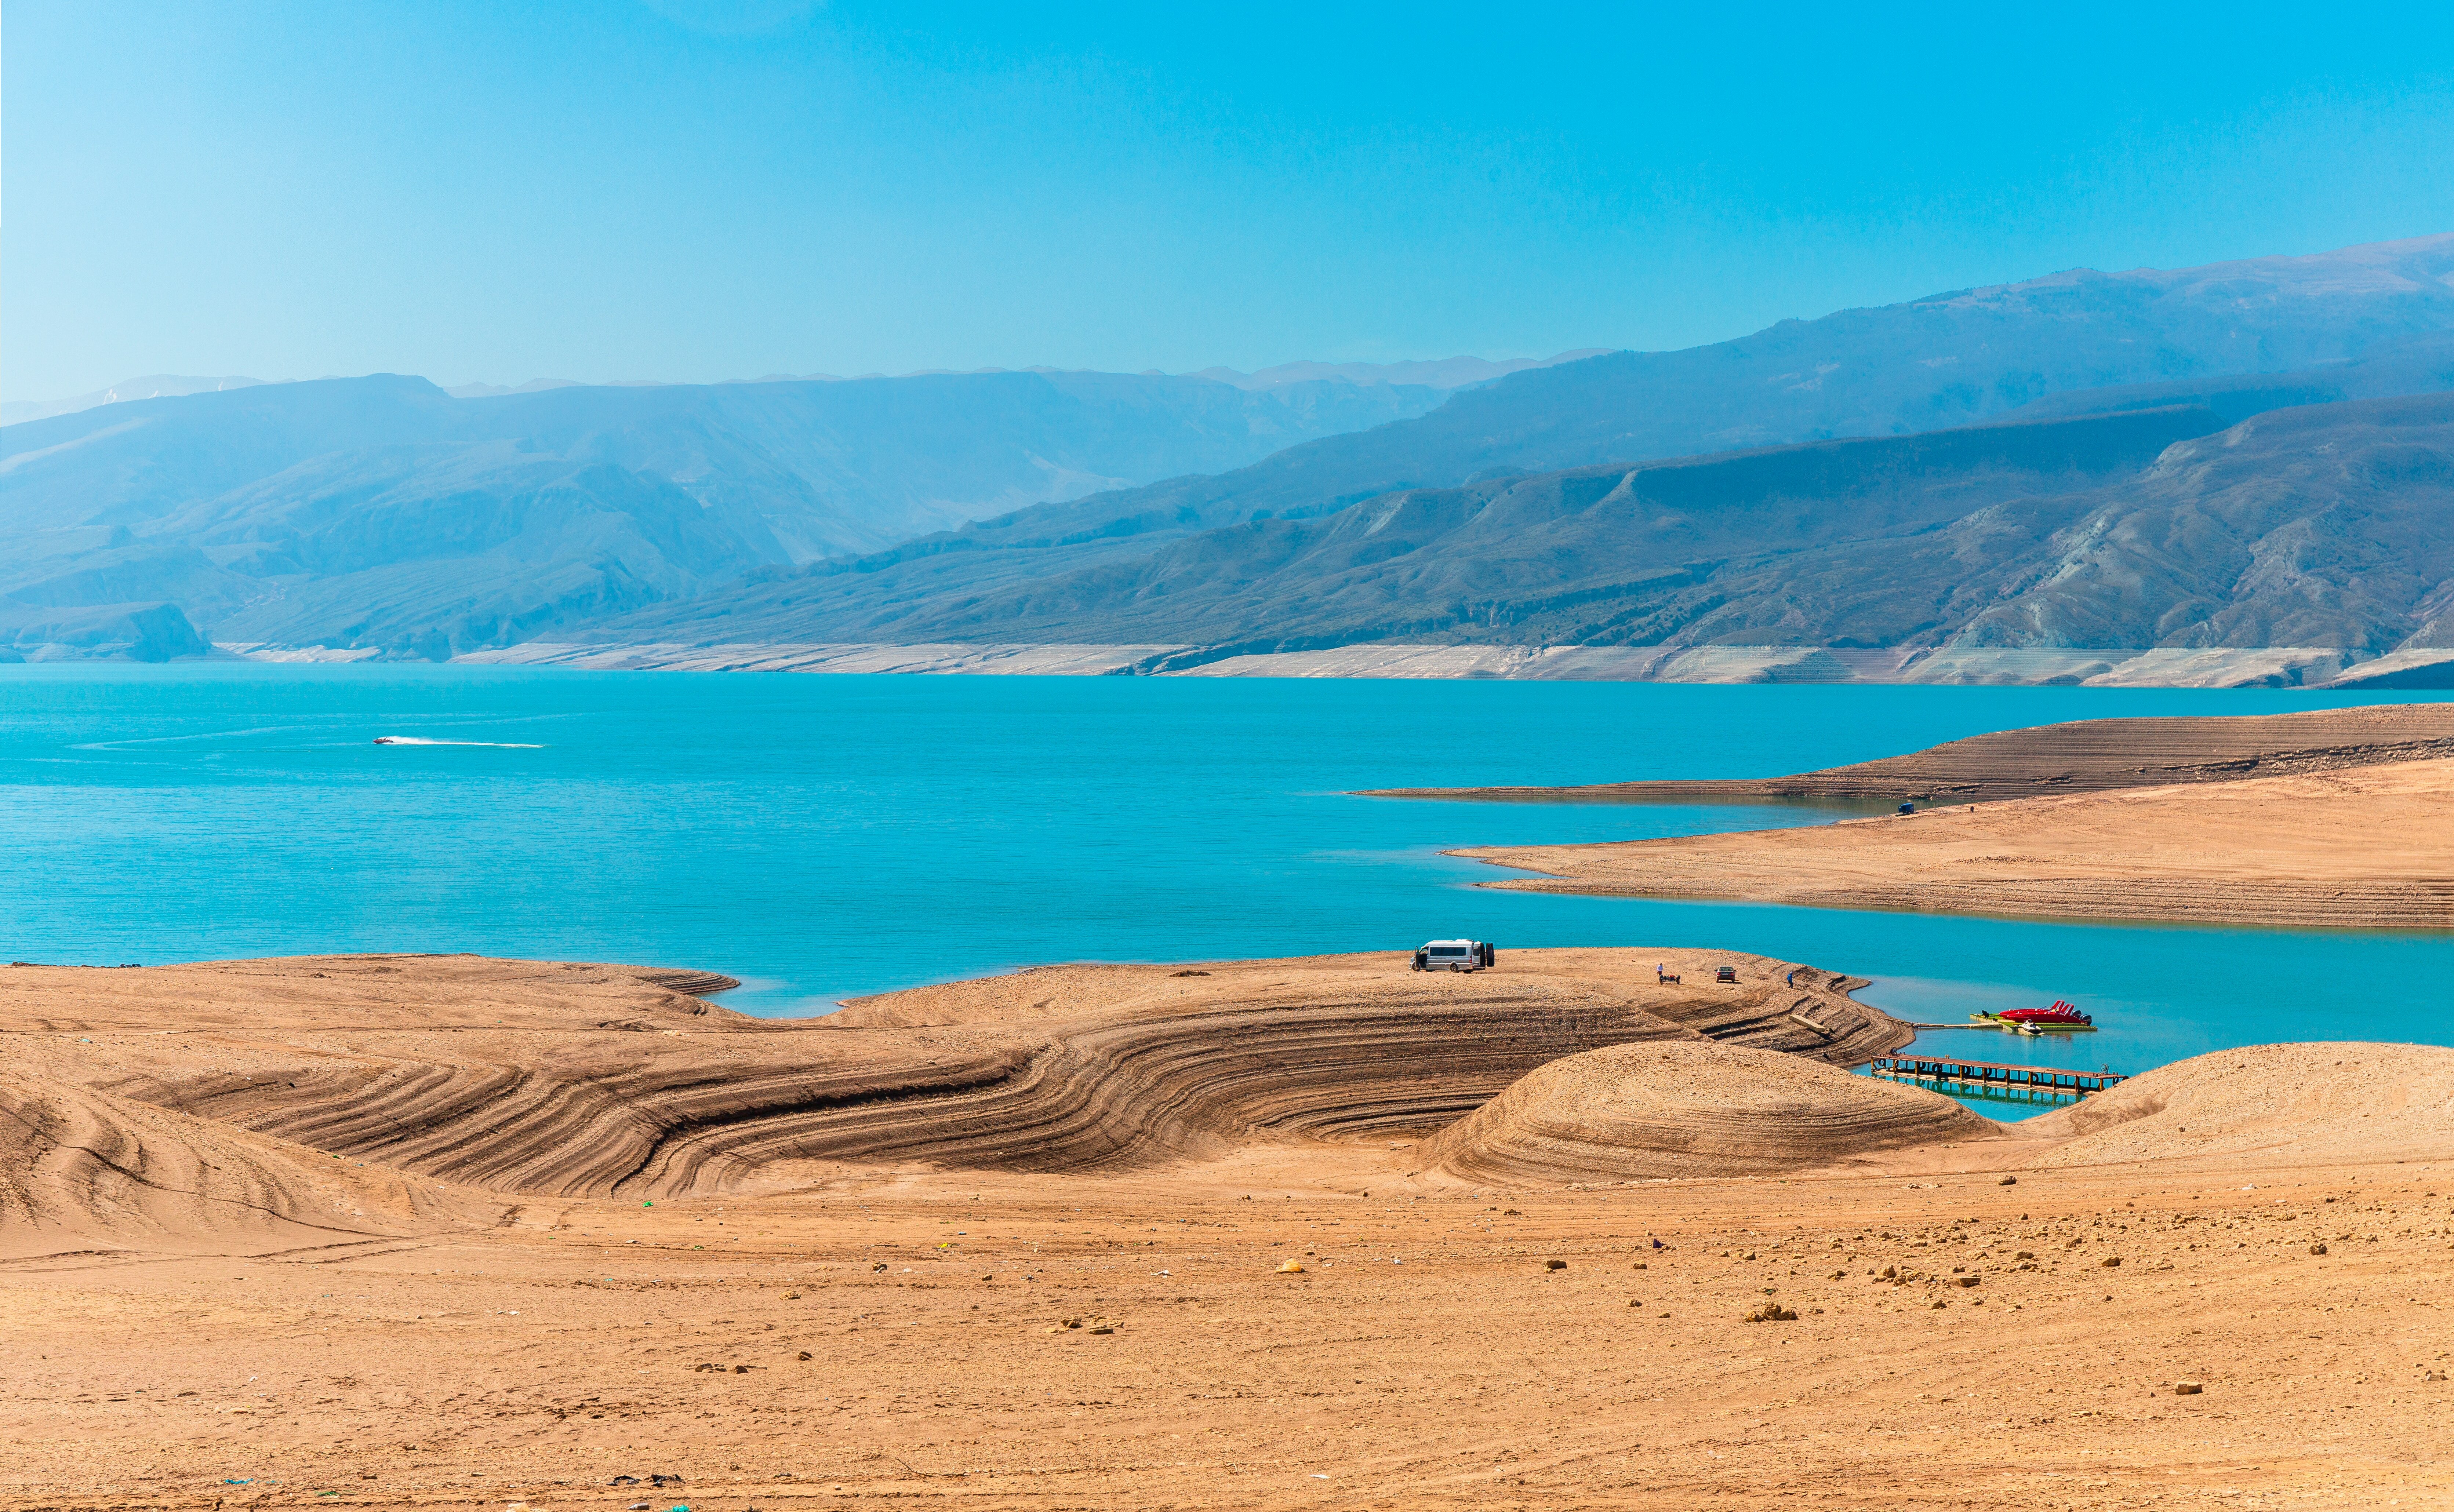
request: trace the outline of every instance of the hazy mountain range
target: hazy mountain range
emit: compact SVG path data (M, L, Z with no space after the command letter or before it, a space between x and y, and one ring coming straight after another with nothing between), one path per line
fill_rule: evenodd
M259 386L264 380L235 375L203 376L151 374L131 378L96 390L64 398L39 401L14 400L0 403L0 426L69 414L111 404L211 392Z
M752 568L875 547L1036 500L1068 499L1139 480L1237 467L1297 440L1421 413L1445 397L1433 388L1311 379L1255 392L1202 379L1086 373L1010 373L817 383L553 388L457 401L421 379L388 376L263 386L106 406L0 429L0 644L54 624L59 609L170 602L220 641L373 645L412 655L497 643L698 590Z
M1247 372L1224 367L1210 367L1186 375L1256 391L1318 381L1452 389L1488 381L1516 371L1599 354L1606 348L1586 348L1544 358L1487 359L1476 356L1378 363L1294 362ZM86 393L52 400L11 400L0 404L0 426L72 413L111 404L259 386L267 380L234 375L214 377L153 374L135 377ZM479 382L442 386L442 391L454 398L485 398L583 387L635 388L686 387L659 380L622 380L592 385L571 378L542 377L509 386ZM942 370L893 375L871 373L850 378L824 372L802 374L774 373L756 378L722 380L718 386L815 382L864 382L895 377L997 376L1016 369L983 368L965 374ZM1018 371L1056 375L1065 370L1036 367ZM1136 376L1170 376L1153 370Z
M2379 403L2454 388L2454 236L2176 271L2077 272L1778 325L1740 340L1672 353L1614 352L1491 375L1453 364L1402 385L1306 366L1213 378L1030 373L682 388L567 388L458 402L416 379L343 380L129 403L0 429L0 638L54 643L65 616L172 607L213 640L369 647L430 657L537 638L703 642L1001 641L1298 647L1396 639L1566 644L2334 645L2375 651L2439 636L2445 402Z

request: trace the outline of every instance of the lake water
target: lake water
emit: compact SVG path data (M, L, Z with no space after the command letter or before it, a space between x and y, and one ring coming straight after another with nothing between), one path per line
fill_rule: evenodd
M2100 1034L2028 1040L1965 1030L1925 1035L1921 1047L1993 1060L2137 1070L2209 1049L2278 1040L2341 1038L2454 1043L2438 985L2454 975L2454 936L2065 925L1488 892L1493 868L1438 855L1454 846L1623 838L1826 822L1832 814L1804 809L1440 804L1346 797L1359 787L1778 774L1882 756L1991 729L2109 715L2267 712L2383 699L2285 692L1115 678L874 677L195 664L0 666L0 950L18 960L102 964L368 950L447 951L707 967L746 980L722 1001L752 1013L809 1013L848 996L1060 960L1187 960L1404 947L1460 934L1513 947L1572 945L1729 946L1874 977L1866 1000L1924 1021L2068 997L2098 1016ZM376 746L376 735L466 744Z

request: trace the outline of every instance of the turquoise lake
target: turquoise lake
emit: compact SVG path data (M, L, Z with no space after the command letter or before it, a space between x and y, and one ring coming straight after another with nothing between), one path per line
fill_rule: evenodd
M2137 1070L2210 1049L2292 1038L2454 1042L2441 984L2454 977L2454 936L2096 925L1499 893L1473 886L1500 873L1438 852L1474 844L1613 839L1829 822L1832 812L1794 808L1441 804L1347 797L1357 787L1778 774L1888 755L1998 727L2115 715L2269 712L2384 699L2293 692L1117 678L847 677L210 664L0 666L0 950L20 961L116 964L347 951L449 951L706 967L745 979L723 1002L751 1013L803 1014L869 992L1064 960L1170 960L1408 948L1429 937L1470 935L1512 947L1574 945L1727 946L1870 976L1865 999L1915 1020L2069 998L2097 1016L2102 1033L2030 1041L1968 1030L1925 1034L1920 1047L1992 1060ZM375 746L377 735L477 744Z

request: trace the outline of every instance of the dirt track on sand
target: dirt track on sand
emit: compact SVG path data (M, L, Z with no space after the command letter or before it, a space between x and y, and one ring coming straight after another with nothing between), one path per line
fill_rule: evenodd
M1697 951L1667 957L1691 982L1726 961L1746 979L1724 998L1651 985L1652 951L1504 952L1502 972L1425 982L1386 958L1061 969L872 1001L839 1026L752 1025L621 968L407 957L0 975L17 1130L0 1149L5 1187L0 1502L24 1507L969 1507L2053 1506L2443 1504L2454 1492L2444 1295L2454 1275L2454 1051L2375 1045L2284 1046L2205 1057L2142 1076L2101 1101L2007 1131L1942 1116L1941 1144L1886 1144L1921 1099L1744 1048L1784 1012L1786 965ZM1067 1123L1060 1161L981 1164L976 1090L868 1093L876 1151L852 1151L815 1101L730 1091L813 1076L833 1088L901 1037L907 1061L953 1063L959 1036L1080 1037L1083 1024L1140 1025L1122 1108L1206 1129L1198 1149L1118 1135L1102 1161ZM1615 1146L1638 1168L1685 1141L1680 1103L1721 1109L1714 1139L1752 1160L1743 1120L1786 1101L1839 1133L1775 1176L1610 1180ZM1478 1000L1504 1039L1579 1013L1621 1036L1522 1083L1453 1134L1399 1132L1499 1075L1499 1057L1463 1053ZM825 1159L792 1155L783 1124L690 1162L623 1161L672 1185L609 1193L593 1145L643 1122L695 1148L733 1118L815 1120ZM1515 1149L1566 1119L1581 1183L1477 1171L1450 1146ZM381 1164L342 1084L396 1110L443 1110L387 1147L412 1164L494 1173L491 1184ZM972 1124L914 1161L913 1124L876 1112L906 1100ZM1276 1065L1302 1090L1273 1096L1263 1024L1314 1016ZM1356 1068L1361 1112L1330 1117L1322 1055ZM196 1196L179 1152L238 1172ZM1871 1109L1885 1137L1855 1154L1846 1128ZM271 1135L284 1093L316 1110ZM1441 1032L1399 1034L1400 1001ZM1369 1029L1328 1032L1337 1001ZM1819 1014L1847 1004L1818 972ZM554 1157L541 1119L579 1147ZM494 1100L503 1120L448 1110ZM1797 1318L1741 1323L1770 1302Z
M2145 919L2301 927L2454 929L2454 828L2443 820L2454 792L2454 761L2429 761L2216 785L2135 789L1866 818L1818 826L1595 845L1471 848L1453 853L1548 875L1486 885L1513 889L1757 901L1818 906L2038 918Z
M1901 802L1989 803L2048 795L2326 772L2400 762L2454 759L2454 704L2372 706L2261 716L2107 719L1992 732L1896 757L1801 774L1760 779L1637 782L1557 787L1514 786L1383 790L1367 796L1534 802L1716 804L1802 802L1895 805Z

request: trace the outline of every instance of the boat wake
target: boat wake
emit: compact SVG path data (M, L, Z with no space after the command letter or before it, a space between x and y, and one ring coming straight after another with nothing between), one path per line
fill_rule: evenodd
M493 748L536 749L545 747L536 744L442 740L418 737L384 736L374 738L373 744L381 746L468 746Z

